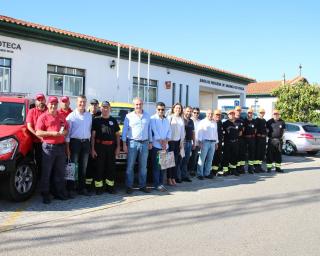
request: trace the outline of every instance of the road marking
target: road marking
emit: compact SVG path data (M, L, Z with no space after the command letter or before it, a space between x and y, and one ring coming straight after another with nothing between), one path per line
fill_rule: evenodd
M15 222L18 220L23 213L25 209L26 209L29 204L29 201L27 201L23 203L23 205L19 208L18 208L8 216L2 224L0 224L0 232L9 231L7 230L12 230L14 227Z
M155 194L153 195L140 197L138 198L131 197L127 197L125 201L118 203L109 204L98 207L93 208L89 208L89 209L81 212L77 212L73 214L70 214L65 216L48 219L42 221L27 223L26 224L14 225L16 221L21 215L26 208L27 205L18 209L9 216L0 227L0 233L6 232L23 228L52 222L66 219L68 218L80 216L100 211L105 210L110 208L119 207L124 205L151 199L156 197L157 195Z

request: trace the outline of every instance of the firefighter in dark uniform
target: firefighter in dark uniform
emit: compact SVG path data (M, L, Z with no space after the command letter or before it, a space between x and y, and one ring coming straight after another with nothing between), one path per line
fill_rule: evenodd
M214 119L217 123L218 137L219 141L217 149L215 150L214 157L212 164L212 171L213 175L216 175L221 167L222 167L222 152L223 134L223 130L221 118L221 110L215 110L214 113Z
M86 187L87 191L91 192L94 188L93 177L94 179L94 173L96 169L96 163L95 159L92 158L91 153L89 156L86 174L86 181L85 179ZM99 106L99 102L97 99L93 99L90 101L90 105L87 111L91 113L93 119L97 117L101 116L101 112Z
M255 172L256 172L254 168L255 158L255 146L256 126L255 121L253 118L253 109L249 108L247 112L247 118L245 118L244 123L244 136L246 144L246 149L248 156L248 171L251 175Z
M239 149L239 138L242 134L241 135L242 131L239 126L235 121L235 111L233 110L229 110L228 113L228 117L229 119L222 124L223 128L224 138L224 143L223 166L223 175L225 176L231 174L238 176L239 176L239 174L236 168L237 166L238 155Z
M97 117L93 120L92 129L92 136L91 140L92 150L92 157L96 160L97 168L95 171L95 183L96 194L102 194L104 190L104 181L105 183L106 191L113 194L116 193L115 186L115 177L116 171L115 160L115 156L120 154L120 129L116 119L110 116L111 107L109 101L103 101L101 105L101 116Z
M259 110L259 116L255 119L256 123L256 149L255 166L255 170L258 172L265 172L265 171L262 167L262 163L265 159L266 151L266 139L267 133L266 120L264 119L265 111L262 107Z
M238 145L239 143L239 151L237 155L238 156L237 163L237 169L238 173L243 174L245 173L245 168L246 152L247 151L243 150L246 146L246 142L244 136L244 121L241 117L241 114L242 110L240 106L237 106L235 109L235 122L241 132L239 138Z
M280 114L278 110L274 110L273 113L273 118L267 121L268 140L267 157L266 163L267 165L267 172L271 172L274 163L276 172L284 172L281 168L282 156L282 139L286 126L284 121L280 118Z

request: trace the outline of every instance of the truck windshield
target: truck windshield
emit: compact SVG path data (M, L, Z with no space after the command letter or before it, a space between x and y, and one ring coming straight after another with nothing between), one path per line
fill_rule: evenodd
M5 102L1 102L0 100L0 125L20 125L24 123L26 116L25 106L23 103Z
M116 119L119 125L121 125L125 122L124 121L126 114L134 110L132 109L134 108L118 107L113 107L112 106L110 115Z

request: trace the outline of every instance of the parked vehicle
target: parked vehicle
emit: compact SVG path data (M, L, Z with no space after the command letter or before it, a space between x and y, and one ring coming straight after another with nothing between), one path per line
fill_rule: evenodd
M120 132L122 132L123 125L126 114L134 110L133 104L120 102L111 102L111 111L110 115L116 119L117 120L120 127ZM116 157L116 164L119 165L126 165L127 154L122 150L122 139L121 142L121 149L120 153L118 157Z
M308 123L286 123L286 130L284 134L283 153L287 155L291 155L297 152L306 152L310 155L314 155L318 153L320 149L320 127L316 125Z
M0 96L0 181L1 183L0 188L2 193L11 200L18 201L22 201L28 199L33 193L36 187L38 176L37 170L34 161L32 146L32 137L26 126L26 117L30 108L34 106L34 102L31 100L24 97L6 96Z

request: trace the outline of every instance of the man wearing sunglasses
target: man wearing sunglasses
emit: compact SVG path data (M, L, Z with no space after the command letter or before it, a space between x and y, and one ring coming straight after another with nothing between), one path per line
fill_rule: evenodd
M200 121L199 117L200 111L201 110L197 107L196 106L193 110L191 119L192 119L194 124L195 138L195 143L193 148L192 149L192 154L189 160L188 168L191 176L195 176L196 175L198 156L199 158L199 145L197 139L197 133L196 133L198 125Z
M160 166L157 160L158 156L158 152L161 150L168 150L168 142L171 137L171 131L170 124L167 118L165 118L165 104L162 102L158 102L156 105L156 114L152 115L150 121L152 133L152 144L151 157L153 176L153 180L155 189L161 192L167 191L163 184L163 170L161 170Z

